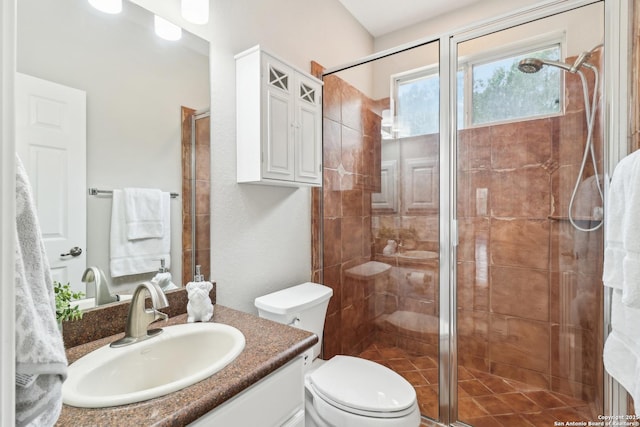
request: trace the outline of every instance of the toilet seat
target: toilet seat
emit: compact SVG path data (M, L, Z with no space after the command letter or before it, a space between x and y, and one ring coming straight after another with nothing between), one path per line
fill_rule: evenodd
M363 359L340 355L334 357L308 375L306 383L311 392L329 405L352 414L374 418L397 418L404 417L415 411L417 405L415 390L403 377L385 366Z

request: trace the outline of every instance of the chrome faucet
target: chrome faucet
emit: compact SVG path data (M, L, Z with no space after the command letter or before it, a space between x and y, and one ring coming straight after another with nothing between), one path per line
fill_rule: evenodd
M118 297L115 295L111 295L105 274L104 274L100 268L96 267L90 267L85 270L81 280L86 284L87 288L91 282L95 282L95 305L97 306L106 304L112 302L118 301Z
M150 282L145 282L137 286L133 294L129 309L124 337L110 344L111 347L121 347L145 340L155 336L162 332L161 328L147 330L149 324L157 320L168 320L168 315L157 310L159 308L168 307L169 304L165 295L161 288L157 284ZM151 298L152 308L148 309L145 308L145 298L147 293Z

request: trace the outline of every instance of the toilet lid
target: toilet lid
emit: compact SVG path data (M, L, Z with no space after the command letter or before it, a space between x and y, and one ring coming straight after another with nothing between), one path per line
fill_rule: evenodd
M376 412L394 412L403 411L411 407L416 400L416 394L414 388L401 376L385 366L363 359L341 355L335 356L309 375L309 381L313 387L323 398L336 403L340 406L353 409L357 411Z

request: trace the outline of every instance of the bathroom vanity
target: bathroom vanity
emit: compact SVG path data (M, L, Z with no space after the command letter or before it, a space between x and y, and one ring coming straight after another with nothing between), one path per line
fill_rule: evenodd
M168 426L201 425L241 425L257 415L261 425L296 426L296 420L303 420L303 380L301 355L318 341L314 334L221 306L216 304L212 321L232 325L244 334L246 342L243 352L231 363L223 369L205 380L170 394L142 402L114 407L91 409L80 408L64 405L57 426L110 426L123 424L145 426ZM124 334L118 334L67 349L69 364L84 355L121 337ZM168 319L166 326L186 323L187 315L181 314ZM277 387L279 393L273 393L273 387ZM153 325L163 326L160 322Z

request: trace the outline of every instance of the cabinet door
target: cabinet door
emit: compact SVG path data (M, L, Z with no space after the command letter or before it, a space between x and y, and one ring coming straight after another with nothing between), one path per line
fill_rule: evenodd
M295 147L296 153L296 181L322 185L322 119L321 115L322 95L321 85L315 81L297 73L295 93L296 99L296 143Z
M294 72L291 68L267 55L264 55L263 67L263 98L265 103L262 113L263 130L262 157L262 163L263 177L273 179L290 181L294 180L294 95L295 80Z

